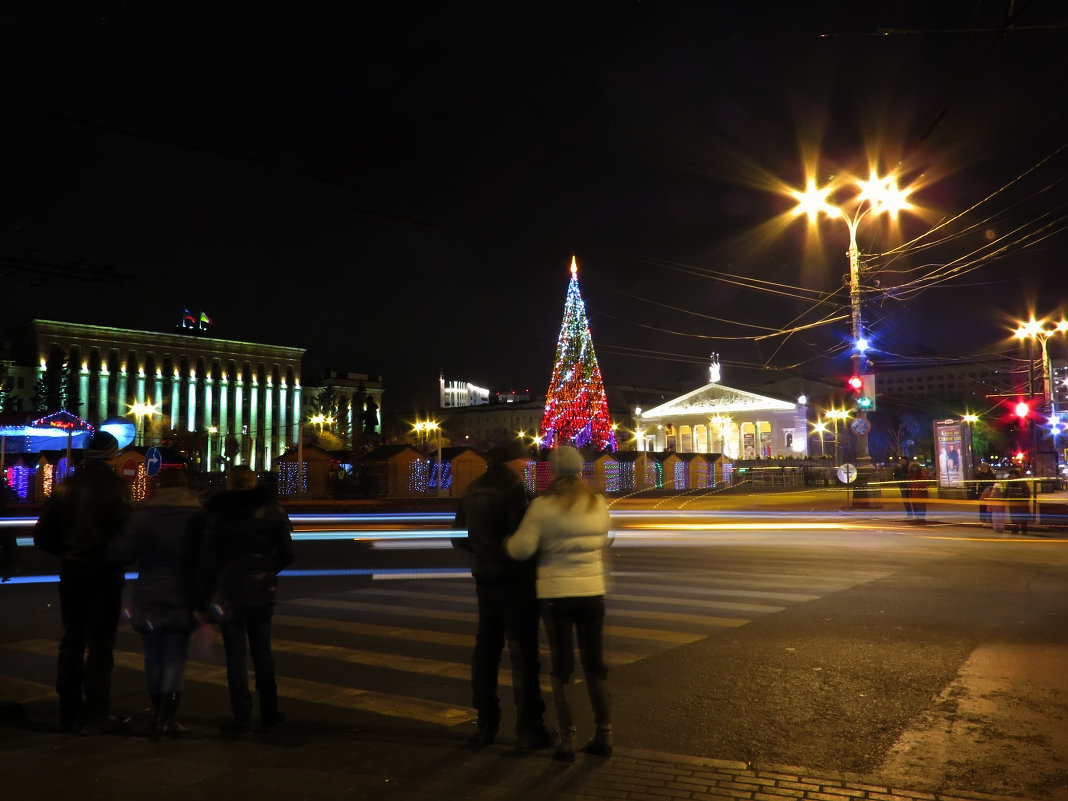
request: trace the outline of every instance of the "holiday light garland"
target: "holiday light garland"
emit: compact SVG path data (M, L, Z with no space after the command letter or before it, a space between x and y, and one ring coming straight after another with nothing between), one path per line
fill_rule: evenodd
M616 445L601 373L595 356L592 338L577 279L577 262L573 256L570 269L571 276L566 297L564 315L557 346L554 369L547 394L545 410L541 426L541 434L545 447L552 448L562 445L569 445L615 451Z

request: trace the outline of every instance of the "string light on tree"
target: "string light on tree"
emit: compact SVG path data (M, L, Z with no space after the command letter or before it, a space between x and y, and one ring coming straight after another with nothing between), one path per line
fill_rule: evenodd
M557 346L554 367L546 399L545 411L541 426L541 436L546 447L553 448L563 444L615 451L616 442L601 374L595 355L592 338L577 278L577 262L574 255L570 267L571 277L566 297L564 315Z

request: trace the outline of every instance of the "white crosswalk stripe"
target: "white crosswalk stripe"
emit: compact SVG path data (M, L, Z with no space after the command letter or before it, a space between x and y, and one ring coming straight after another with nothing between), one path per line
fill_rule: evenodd
M359 587L329 596L279 600L274 618L274 644L281 694L288 699L451 727L473 719L469 703L470 658L477 621L477 605L472 581L423 577ZM658 554L639 570L613 570L606 602L606 659L611 667L625 665L670 648L692 642L841 589L881 577L879 570L827 578L802 575L777 566L759 573L670 569L680 563ZM56 698L52 683L57 643L39 639L0 644L0 702L37 703ZM221 646L212 655L190 658L186 677L188 684L227 685ZM124 627L115 655L117 668L130 672L132 681L139 681L144 662L136 635ZM8 671L5 651L29 655L20 665L36 664L37 675ZM503 688L512 685L506 655L499 679ZM542 633L543 667L548 659Z

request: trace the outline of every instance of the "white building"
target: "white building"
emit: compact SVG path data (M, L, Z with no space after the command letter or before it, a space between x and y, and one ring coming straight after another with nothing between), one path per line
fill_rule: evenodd
M439 377L440 385L440 408L457 408L462 407L484 405L489 403L489 389L480 387L465 381L446 381L443 375Z
M719 384L718 362L710 369L710 383L648 410L638 410L635 415L640 450L673 451L680 453L718 453L732 460L786 458L805 458L808 454L808 409L804 398L794 403L759 395Z

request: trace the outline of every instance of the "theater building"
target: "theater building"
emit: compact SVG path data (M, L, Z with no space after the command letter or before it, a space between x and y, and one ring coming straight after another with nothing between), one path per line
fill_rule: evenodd
M639 450L664 452L719 454L732 461L783 458L805 458L808 454L808 406L801 398L797 404L721 385L718 362L710 368L710 383L649 409L634 411Z
M8 409L33 409L34 395L61 376L67 409L97 427L112 418L136 419L136 444L148 446L159 444L169 433L198 435L207 470L223 469L223 454L256 470L269 471L280 454L298 439L301 419L301 364L305 349L212 338L205 314L198 321L187 314L184 323L171 333L34 319L12 330L7 374Z

